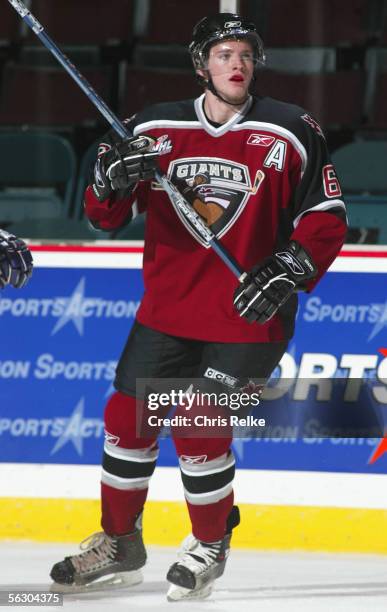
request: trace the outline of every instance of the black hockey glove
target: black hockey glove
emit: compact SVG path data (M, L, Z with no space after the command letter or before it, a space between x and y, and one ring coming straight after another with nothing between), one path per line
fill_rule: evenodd
M260 264L254 267L243 279L234 294L234 305L241 317L245 317L250 323L255 322L263 324L270 320L279 309L297 289L302 289L305 282L315 278L318 271L312 259L299 243L291 241L286 249L267 258Z
M118 144L98 158L94 168L94 183L92 186L94 192L99 201L103 201L111 197L112 191L123 190L133 187L139 181L153 179L158 168L157 163L158 153L150 151L156 142L152 137L142 135L137 137L130 138Z
M14 288L20 288L24 286L32 275L33 261L32 256L24 241L5 231L0 230L0 288L4 288L7 284L11 284Z

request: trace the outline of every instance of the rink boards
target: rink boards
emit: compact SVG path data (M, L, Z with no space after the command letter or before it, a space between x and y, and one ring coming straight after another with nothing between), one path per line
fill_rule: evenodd
M108 243L97 246L34 246L35 270L32 282L20 293L7 288L0 296L2 341L0 351L0 436L1 486L0 537L65 541L78 540L99 527L99 466L103 437L102 409L112 391L115 363L133 321L142 293L141 269L142 243ZM256 548L387 552L387 452L371 463L380 444L380 438L323 438L316 434L304 439L294 439L290 430L279 431L266 438L237 438L233 445L238 467L235 488L244 519L234 538L237 545ZM347 247L312 294L301 296L296 335L283 362L282 373L287 379L297 375L301 365L305 372L324 370L332 376L373 377L379 379L377 396L379 415L387 411L384 380L387 384L386 349L387 306L386 301L387 247ZM188 526L181 485L172 443L162 439L159 463L151 485L145 521L147 540L152 543L175 544L187 533Z

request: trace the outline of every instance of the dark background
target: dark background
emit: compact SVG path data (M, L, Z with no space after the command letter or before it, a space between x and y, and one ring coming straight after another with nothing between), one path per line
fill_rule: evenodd
M255 22L265 44L268 65L257 74L256 89L258 93L301 105L322 124L349 203L351 229L348 242L387 243L387 181L381 159L387 152L387 0L241 0L239 13ZM82 227L82 193L90 164L95 154L95 141L106 129L106 122L10 5L4 0L0 5L0 146L13 168L17 167L16 177L0 167L0 225L16 231L27 219L30 237L47 237L100 238ZM30 0L29 6L48 34L71 59L115 112L122 118L130 116L145 106L155 102L197 97L202 92L196 83L187 47L195 23L204 16L219 11L218 0L78 0ZM14 147L1 141L3 134L41 131L57 134L70 145L73 155L67 175L51 177L51 182L35 173L35 190L53 188L63 207L56 203L57 212L48 212L36 195L34 207L15 209L16 194L8 191L29 188L23 142L16 140ZM50 158L54 167L57 153L48 153L41 141L27 157ZM371 148L350 149L347 157L335 159L336 152L347 144L371 143ZM143 224L140 220L126 233L111 238L142 238ZM58 215L66 220L60 229L54 218ZM364 179L359 185L354 179L363 170ZM71 189L71 197L64 192Z

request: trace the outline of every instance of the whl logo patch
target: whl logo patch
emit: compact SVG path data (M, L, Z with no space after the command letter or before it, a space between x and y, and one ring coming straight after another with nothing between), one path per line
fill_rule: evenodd
M267 147L271 146L274 142L275 141L275 137L270 136L261 134L251 134L248 139L247 144L249 145L253 145L258 146Z
M159 155L162 155L167 154L171 152L173 147L168 135L166 134L159 137L156 142L152 149L152 151L158 152Z

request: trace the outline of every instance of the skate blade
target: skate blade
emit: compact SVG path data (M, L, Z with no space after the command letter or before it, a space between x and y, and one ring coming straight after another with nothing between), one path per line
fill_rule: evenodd
M98 591L108 589L120 589L137 585L143 582L143 576L141 570L134 570L136 571L121 572L105 576L95 581L83 585L77 584L62 584L54 582L50 588L51 592L66 594L79 593L84 593Z
M207 598L211 595L213 588L213 584L207 585L201 588L197 589L189 589L172 584L169 588L167 595L167 600L171 602L181 601L188 600L202 600Z

